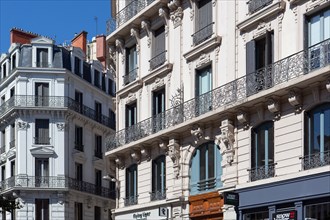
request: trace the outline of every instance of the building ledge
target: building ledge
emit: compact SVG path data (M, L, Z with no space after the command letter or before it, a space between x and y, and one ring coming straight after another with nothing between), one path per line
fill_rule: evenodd
M238 22L237 28L242 32L248 31L250 29L254 26L256 26L260 23L259 22L267 20L267 18L268 18L280 12L285 10L285 6L286 4L284 0L279 0L279 1L274 3L255 13L251 15L246 19L243 21L239 23Z
M41 145L43 146L37 145L32 145L33 148L29 150L34 157L39 158L49 158L55 156L55 154L54 147L50 145Z

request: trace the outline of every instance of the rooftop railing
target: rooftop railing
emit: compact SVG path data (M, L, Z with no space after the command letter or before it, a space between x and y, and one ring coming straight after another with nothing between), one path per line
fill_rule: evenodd
M115 18L112 18L107 21L107 32L108 36L110 34L123 24L125 23L132 18L150 4L156 0L132 0L131 2L122 9L116 14Z
M260 69L253 73L249 74L230 82L202 95L175 106L161 113L161 117L150 117L130 127L120 130L113 135L108 136L106 140L107 152L129 143L158 132L160 130L153 127L158 124L162 124L162 128L166 129L182 123L197 117L201 115L215 110L221 107L228 105L232 106L238 102L252 95L289 81L309 73L315 70L330 65L330 39L327 40L271 64L264 68ZM158 118L163 121L157 123L153 122ZM207 102L207 107L204 106Z
M69 177L63 176L36 176L20 175L16 175L18 176L13 176L5 180L0 182L0 192L9 190L24 189L34 189L38 190L45 189L56 189L54 190L63 189L69 189L83 192L104 197L108 198L112 198L114 192L108 188L100 186L87 182L74 179Z
M250 0L248 3L248 8L249 14L252 14L265 7L273 2L273 0Z
M0 106L0 118L7 112L12 109L19 108L52 108L56 109L61 108L66 108L74 111L81 114L110 128L115 129L115 122L108 117L103 115L99 115L96 111L78 102L71 98L64 96L44 96L46 97L40 96L18 95L14 95L8 100Z

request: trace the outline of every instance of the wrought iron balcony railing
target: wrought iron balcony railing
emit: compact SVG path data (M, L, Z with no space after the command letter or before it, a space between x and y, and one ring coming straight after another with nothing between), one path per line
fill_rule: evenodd
M126 206L129 206L138 204L138 196L136 195L137 196L132 196L124 198L123 197L124 201L124 205Z
M18 176L13 176L5 180L0 182L0 192L11 190L21 189L37 189L35 190L45 189L49 190L50 189L58 190L59 189L67 190L68 189L75 190L87 193L104 197L108 198L112 198L115 192L106 187L98 186L94 184L74 179L69 177L63 176L38 176L16 175Z
M96 111L68 97L63 96L45 96L47 97L39 96L33 96L15 95L8 100L0 106L0 118L7 112L13 109L18 108L27 108L42 107L58 109L59 108L66 108L81 114L110 128L115 129L115 121L110 119L109 117L103 115L99 115Z
M74 145L74 149L78 150L79 151L84 152L84 145L80 142L75 142Z
M193 43L195 46L210 38L212 36L213 32L213 27L214 21L206 26L200 29L192 35L193 39Z
M276 163L272 163L274 164L270 164L253 168L249 170L248 169L249 173L250 181L255 181L263 179L268 179L266 178L274 177L275 173L275 167Z
M150 200L153 201L162 200L166 199L166 190L156 190L158 191L151 192L150 195Z
M14 140L10 141L10 144L9 142L10 149L15 148L15 139Z
M153 70L160 66L164 64L166 60L166 53L167 51L166 50L162 52L154 57L150 60L149 61L150 66L150 70Z
M248 8L249 14L252 14L268 5L272 3L274 1L272 0L250 0L248 3Z
M330 151L323 151L325 152L320 152L313 154L305 155L305 156L300 158L302 161L302 166L303 170L306 170L324 166L329 165L330 165Z
M126 85L136 80L137 76L137 74L138 68L136 68L132 70L125 75L123 77L123 81L124 85Z
M320 68L330 65L330 39L329 39L278 61L266 67L230 82L202 95L175 106L163 112L159 118L162 122L154 123L156 117L152 116L132 126L120 130L113 135L108 136L106 140L107 151L109 151L129 143L158 132L160 130L153 127L158 124L162 124L162 128L166 129L197 117L201 115L215 110L221 107L229 105L232 106L252 95L302 76ZM318 51L316 54L314 51Z
M34 137L34 144L37 145L50 145L50 137Z
M115 18L112 18L107 21L107 33L108 35L112 33L114 31L120 26L125 23L132 18L150 4L156 0L132 0L129 4L117 13Z
M6 153L5 152L6 146L4 145L2 145L0 149L0 154Z

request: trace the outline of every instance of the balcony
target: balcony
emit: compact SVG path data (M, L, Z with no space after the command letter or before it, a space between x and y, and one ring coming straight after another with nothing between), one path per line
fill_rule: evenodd
M195 47L196 46L208 39L211 38L211 37L213 33L213 26L214 22L213 22L208 25L202 28L196 32L192 35L193 39L193 43Z
M16 109L42 107L42 108L53 109L66 108L70 110L74 111L91 119L101 124L110 128L115 129L115 121L110 119L109 117L103 115L99 115L96 111L68 97L63 96L45 96L47 97L39 96L33 96L15 95L8 100L0 106L0 118L5 114L11 110Z
M37 145L50 145L50 137L34 137L34 144Z
M104 197L109 198L113 197L114 192L108 188L100 186L68 177L62 176L38 176L16 175L18 176L13 176L5 180L0 182L0 192L3 193L6 191L15 190L22 190L26 189L31 190L31 189L40 190L48 190L52 189L56 191L60 189L65 190L74 190L86 193L100 196Z
M166 60L166 52L168 51L165 51L157 55L150 60L149 61L150 67L150 71L151 71L164 64Z
M153 201L162 200L166 199L166 191L164 190L156 190L158 191L151 192L150 195L150 200Z
M250 0L248 3L248 8L249 14L252 14L265 7L268 5L269 5L274 1L272 0Z
M249 170L248 169L249 173L250 181L255 181L263 179L265 179L269 178L274 177L275 173L275 168L276 162L275 164L271 164L257 167L253 168Z
M167 110L159 117L162 121L163 130L167 129L205 114L216 110L220 108L238 106L245 102L248 97L261 92L268 90L273 87L293 80L303 76L323 67L329 66L330 62L330 38L325 41L273 63L265 68L258 70L254 73L249 74L230 82L200 96L184 102ZM114 135L110 135L106 140L107 151L109 151L158 132L159 130L153 127L154 116L142 121L130 127L120 130ZM206 100L205 103L209 103L207 107L199 108L201 100ZM318 51L317 53L312 51Z
M75 149L81 152L84 152L84 145L80 142L75 142L74 145L74 149Z
M328 165L330 165L330 151L326 151L324 152L320 152L313 154L307 155L305 156L300 158L302 161L302 166L303 170L307 170L311 169Z
M107 21L107 35L111 34L113 32L122 25L132 18L141 11L153 2L156 0L132 0L131 3L130 3L116 14L115 18L112 18Z
M137 72L138 68L136 68L134 69L129 72L124 76L123 77L123 84L124 86L136 80L137 76Z
M132 196L124 198L123 197L124 201L124 205L126 206L130 206L138 204L138 196Z

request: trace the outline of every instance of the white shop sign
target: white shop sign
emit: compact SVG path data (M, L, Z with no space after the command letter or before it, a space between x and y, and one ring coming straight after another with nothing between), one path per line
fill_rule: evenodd
M116 215L115 218L117 220L164 220L168 219L169 213L169 209L166 207L161 207L154 209L150 210L146 210L134 212L132 212L128 214L120 215Z

